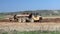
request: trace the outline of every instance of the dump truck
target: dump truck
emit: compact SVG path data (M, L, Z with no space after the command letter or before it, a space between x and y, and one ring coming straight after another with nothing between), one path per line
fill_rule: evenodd
M13 18L8 19L11 21L22 22L41 22L42 18L40 15L36 15L30 14L16 14L18 15L14 15Z

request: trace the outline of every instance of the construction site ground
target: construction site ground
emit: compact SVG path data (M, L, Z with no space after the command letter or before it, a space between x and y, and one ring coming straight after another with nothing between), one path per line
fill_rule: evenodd
M39 23L43 22L41 23L46 22L48 23L49 22L57 22L55 23L60 22L60 17L43 17L42 21L40 22ZM12 22L10 21L8 20L10 19L0 19L0 22ZM15 21L11 21L13 22Z
M28 22L24 23L14 22L10 22L9 20L3 19L5 20L0 20L0 30L9 31L17 30L18 31L34 31L38 30L45 31L54 31L58 30L59 32L60 28L60 16L59 18L55 17L57 18L52 17L54 18L47 18L43 17L43 20L40 22L33 22L35 23Z

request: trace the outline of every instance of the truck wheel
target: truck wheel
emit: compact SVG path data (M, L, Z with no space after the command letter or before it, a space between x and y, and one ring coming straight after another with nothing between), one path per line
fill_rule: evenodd
M12 20L8 20L11 22L12 22Z

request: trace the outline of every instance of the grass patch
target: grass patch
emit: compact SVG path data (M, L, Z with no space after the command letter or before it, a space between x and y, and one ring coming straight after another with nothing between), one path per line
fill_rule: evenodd
M16 34L40 34L40 31L31 31L27 32L25 31L23 32L19 32Z
M4 32L1 34L8 34L8 32Z
M41 31L43 32L39 31L33 31L25 32L27 31L22 32L15 31L11 32L5 32L1 34L60 34L60 31Z
M0 15L0 19L4 19L6 17L4 15Z

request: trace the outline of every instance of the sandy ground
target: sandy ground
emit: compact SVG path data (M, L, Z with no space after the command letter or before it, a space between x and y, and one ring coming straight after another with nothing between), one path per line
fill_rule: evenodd
M33 31L37 30L46 31L57 31L55 30L60 31L60 17L43 17L43 18L42 22L29 23L28 22L26 23L12 22L9 22L9 20L0 20L0 30L9 31L17 30L18 31Z
M10 23L6 22L2 22L1 24L0 22L0 30L9 31L17 30L18 31L34 31L38 30L45 31L57 31L55 30L60 31L60 23L51 23L53 22L48 23L44 22L46 23L17 23L19 22L15 23L16 22Z

